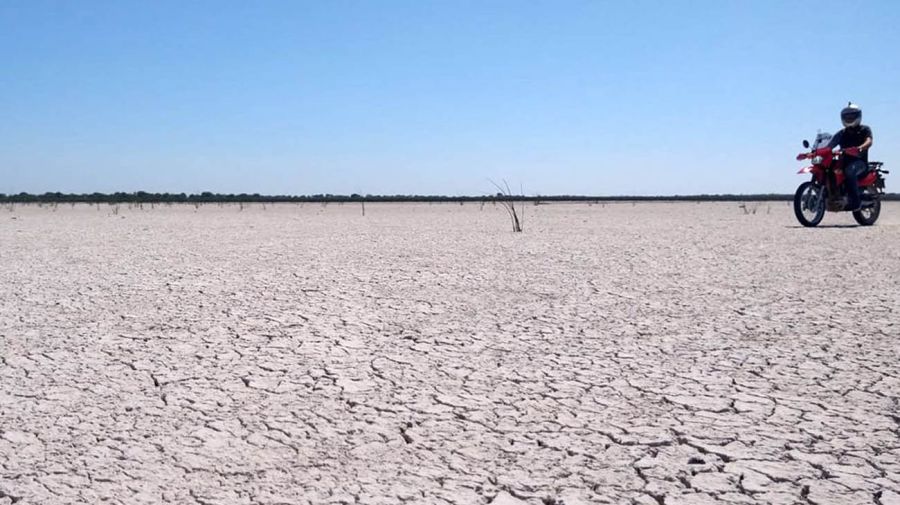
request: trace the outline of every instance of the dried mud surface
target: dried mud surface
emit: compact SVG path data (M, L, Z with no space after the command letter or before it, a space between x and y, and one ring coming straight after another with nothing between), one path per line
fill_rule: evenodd
M363 217L358 205L147 208L20 207L0 211L0 505L76 503L299 504L311 503L586 504L900 504L900 205L887 204L876 227L853 227L849 216L829 215L822 229L798 229L787 203L751 204L753 215L732 204L560 204L526 207L526 232L514 235L500 207L469 205L368 205Z

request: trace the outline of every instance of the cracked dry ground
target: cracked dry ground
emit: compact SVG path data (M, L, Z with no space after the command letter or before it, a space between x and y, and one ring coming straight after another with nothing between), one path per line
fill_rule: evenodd
M735 204L558 204L526 208L526 233L512 234L501 207L473 205L369 205L363 217L358 206L180 207L144 209L18 207L0 217L0 504L122 503L273 504L279 503L624 504L900 504L900 289L900 205L887 204L877 227L797 228L787 204L760 204L757 214L746 214ZM829 215L825 224L849 224L847 217Z

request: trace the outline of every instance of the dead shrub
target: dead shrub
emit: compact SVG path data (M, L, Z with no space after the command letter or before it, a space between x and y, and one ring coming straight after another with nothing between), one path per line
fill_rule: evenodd
M490 181L498 190L496 197L508 212L514 232L522 232L524 223L524 199L520 202L519 209L521 212L521 220L517 209L516 202L507 182L503 180L503 186L502 186L491 180ZM524 192L520 188L520 193ZM524 197L524 193L519 196Z

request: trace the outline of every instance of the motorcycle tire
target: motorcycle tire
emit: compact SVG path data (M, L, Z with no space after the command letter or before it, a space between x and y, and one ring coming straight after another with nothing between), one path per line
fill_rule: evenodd
M825 189L811 181L808 181L801 184L797 189L794 196L793 206L795 215L800 224L806 227L816 227L822 220L826 210L825 202L826 198ZM815 210L815 214L808 218L804 213L804 194L813 186L818 187L820 192L818 206ZM805 210L813 210L808 208Z
M853 217L858 224L862 226L871 226L876 222L880 214L881 203L880 200L875 200L872 206L861 210L852 212Z

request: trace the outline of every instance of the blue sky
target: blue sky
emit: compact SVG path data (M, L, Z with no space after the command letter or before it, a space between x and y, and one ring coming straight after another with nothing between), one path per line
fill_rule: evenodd
M529 194L663 194L791 192L801 181L794 158L804 137L839 128L839 109L851 99L860 103L876 137L872 156L900 169L900 29L900 1L698 1L272 1L78 1L3 0L0 7L0 192L202 191L266 193L481 194L493 191L488 179L505 179Z

